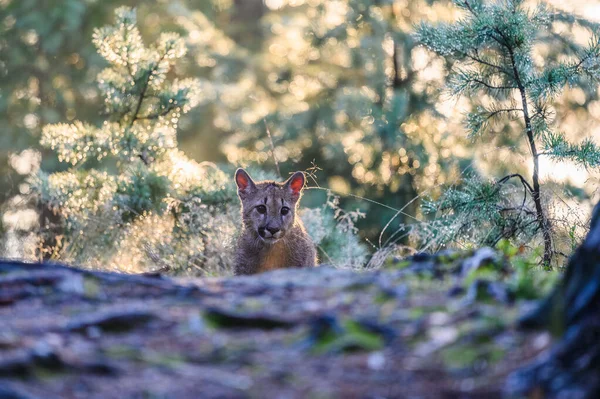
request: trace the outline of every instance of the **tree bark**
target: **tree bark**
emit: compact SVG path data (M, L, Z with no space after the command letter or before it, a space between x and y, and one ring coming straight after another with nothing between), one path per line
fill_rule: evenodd
M583 243L570 259L564 278L546 299L542 301L536 309L523 317L520 321L520 328L546 328L561 338L551 349L532 364L522 368L511 375L507 382L508 397L530 397L534 394L546 398L596 398L600 397L600 202L594 209L590 226L590 230Z
M532 195L536 210L539 226L542 232L544 243L544 250L543 263L546 268L550 268L553 255L552 246L552 241L549 222L545 214L541 200L541 194L539 180L539 154L536 145L528 107L526 92L516 65L513 50L507 46L512 66L513 72L521 98L525 126L528 142L532 156L533 168L532 178L533 188Z

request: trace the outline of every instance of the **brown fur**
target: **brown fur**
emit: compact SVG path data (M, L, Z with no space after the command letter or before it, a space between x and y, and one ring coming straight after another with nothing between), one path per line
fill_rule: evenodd
M313 267L316 263L316 251L312 241L306 232L300 219L296 217L297 207L304 184L304 176L301 172L297 172L284 183L265 181L254 183L248 174L242 169L238 169L235 176L242 205L242 230L238 243L236 254L235 275L255 274L275 269L297 267ZM288 208L287 214L282 213L282 208Z

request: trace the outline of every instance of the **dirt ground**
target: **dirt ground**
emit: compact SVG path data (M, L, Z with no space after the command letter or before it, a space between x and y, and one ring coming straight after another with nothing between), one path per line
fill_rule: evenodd
M521 333L512 326L523 304L499 300L482 301L457 286L457 277L451 273L420 273L418 268L389 268L379 271L355 272L326 268L282 270L252 277L197 279L171 279L161 276L139 276L94 272L59 266L0 262L0 398L377 398L498 398L507 390L507 376L517 368L527 364L552 343L548 333Z

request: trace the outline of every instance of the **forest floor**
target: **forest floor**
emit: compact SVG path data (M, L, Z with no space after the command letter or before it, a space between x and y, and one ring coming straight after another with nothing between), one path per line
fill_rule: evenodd
M470 398L502 398L510 372L529 363L553 343L548 332L525 333L513 327L526 302L515 297L511 279L485 279L491 274L504 275L508 266L501 256L483 248L475 253L418 256L409 261L391 261L382 270L359 272L322 267L311 269L287 269L250 277L186 279L93 272L61 266L0 262L0 398Z

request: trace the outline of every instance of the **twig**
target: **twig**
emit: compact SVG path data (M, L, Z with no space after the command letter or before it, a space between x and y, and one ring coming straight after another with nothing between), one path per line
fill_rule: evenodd
M277 172L280 178L282 178L282 176L277 158L276 158L274 142L273 141L272 136L268 127L266 119L263 119L268 137L270 142L272 156L277 170Z

